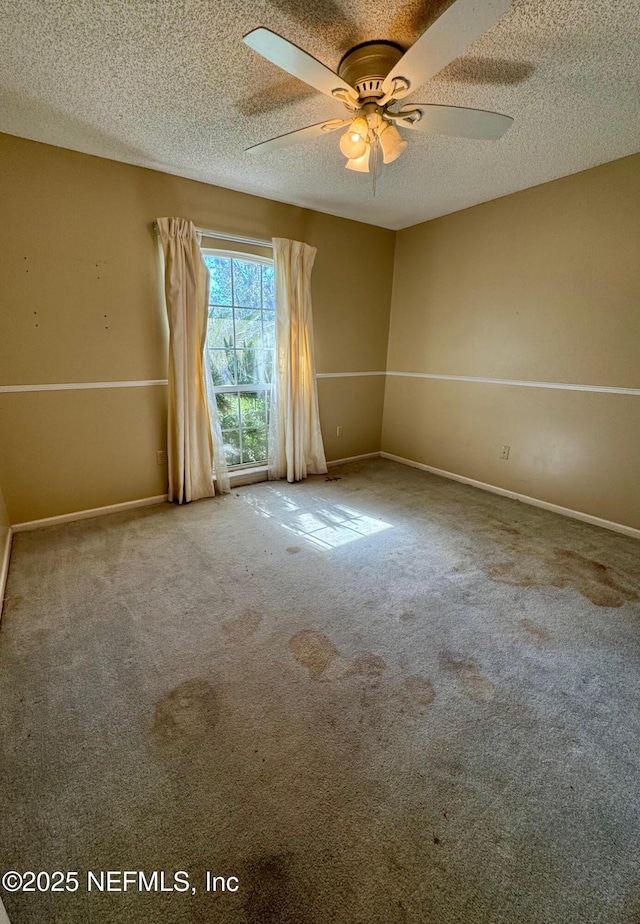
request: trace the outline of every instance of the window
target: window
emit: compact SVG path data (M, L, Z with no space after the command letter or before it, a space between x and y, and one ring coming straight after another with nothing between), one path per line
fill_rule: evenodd
M227 464L231 467L254 465L266 462L270 397L275 329L274 261L251 255L230 253L223 251L203 249L203 256L210 273L209 314L207 337L207 348L224 442Z

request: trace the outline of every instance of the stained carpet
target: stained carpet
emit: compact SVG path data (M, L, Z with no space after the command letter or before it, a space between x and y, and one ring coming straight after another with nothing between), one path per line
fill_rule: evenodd
M0 871L79 871L76 892L1 893L12 924L227 922L502 924L627 924L640 921L640 546L637 541L383 460L373 460L336 469L299 485L261 484L182 508L167 505L16 535L0 638ZM113 872L142 871L148 878L121 891L87 891L87 873ZM179 870L189 874L188 891L154 891L153 870L165 872L165 889ZM207 870L222 883L205 892Z

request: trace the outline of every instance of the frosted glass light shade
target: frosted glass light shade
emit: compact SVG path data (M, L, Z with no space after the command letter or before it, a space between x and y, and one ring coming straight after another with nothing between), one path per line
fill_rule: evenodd
M370 146L367 142L365 146L365 153L358 158L349 159L346 164L346 168L355 171L369 173L369 168Z
M349 127L340 140L340 148L345 157L352 159L357 159L364 155L369 131L367 120L358 115L351 123Z
M366 151L367 143L360 135L354 132L349 128L345 134L341 137L340 144L340 149L344 156L350 159L356 159L362 157Z
M352 120L350 127L350 131L360 136L365 142L368 138L369 132L369 127L366 119L362 116L358 116Z
M407 147L407 141L402 138L402 136L395 126L389 122L383 121L380 126L377 133L381 144L383 155L383 163L388 164L392 162L400 156Z

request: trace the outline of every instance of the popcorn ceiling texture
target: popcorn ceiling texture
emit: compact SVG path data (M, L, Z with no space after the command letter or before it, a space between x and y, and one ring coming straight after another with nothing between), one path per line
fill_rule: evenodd
M512 115L516 122L500 142L484 142L405 133L411 145L401 159L385 170L374 198L369 177L346 172L335 134L270 154L245 154L246 146L324 119L343 116L345 109L265 61L243 44L241 36L260 25L276 30L336 70L341 56L356 43L383 37L410 45L444 5L443 0L390 0L386 3L290 0L91 0L0 0L0 131L397 229L640 151L640 7L629 0L514 0L513 8L464 55L407 100L491 109Z

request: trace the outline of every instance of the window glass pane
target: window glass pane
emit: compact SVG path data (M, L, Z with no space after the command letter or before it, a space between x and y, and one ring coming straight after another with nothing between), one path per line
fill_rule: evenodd
M262 346L262 332L261 311L254 309L240 309L236 308L234 311L235 321L235 327L236 345L238 349L254 349Z
M207 345L210 349L215 348L233 348L234 332L232 310L231 308L216 308L210 309L207 330Z
M228 318L232 317L232 313L233 311L232 307L226 307L211 305L209 306L208 315L209 319L216 318Z
M232 305L231 266L231 259L217 256L209 256L205 255L204 260L209 270L210 276L209 303L216 305Z
M260 378L258 379L262 383L271 383L273 370L273 351L258 351L257 360Z
M221 256L205 256L211 279L207 347L215 388L268 385L272 378L275 326L274 297L274 268L254 261L249 257L243 259ZM216 401L223 434L227 463L231 466L265 462L267 457L268 426L271 395L268 387L253 391L217 392Z
M236 465L241 464L240 441L238 430L231 430L229 431L223 431L223 437L226 460L228 465Z
M233 259L234 304L237 306L257 308L261 308L261 265L254 262Z
M265 349L273 349L275 340L275 318L274 313L265 311L263 314L263 336L262 341Z
M250 385L255 384L270 384L273 371L273 351L251 350L237 352L237 366L238 384Z
M264 462L267 458L267 443L266 428L259 429L247 430L243 430L243 463L258 462Z
M241 424L243 430L248 429L264 428L266 419L266 400L264 392L253 392L249 393L241 393L240 398Z
M221 428L225 430L238 428L240 424L239 418L238 393L229 393L225 392L216 394L216 400Z
M262 272L263 296L263 307L272 311L275 307L275 282L274 267L272 266L262 265Z
M234 384L236 383L236 362L234 350L222 350L216 349L209 351L212 378L214 386L220 386Z
M263 381L264 369L262 359L264 355L264 351L249 350L238 350L236 354L237 358L237 366L238 384L258 384Z

